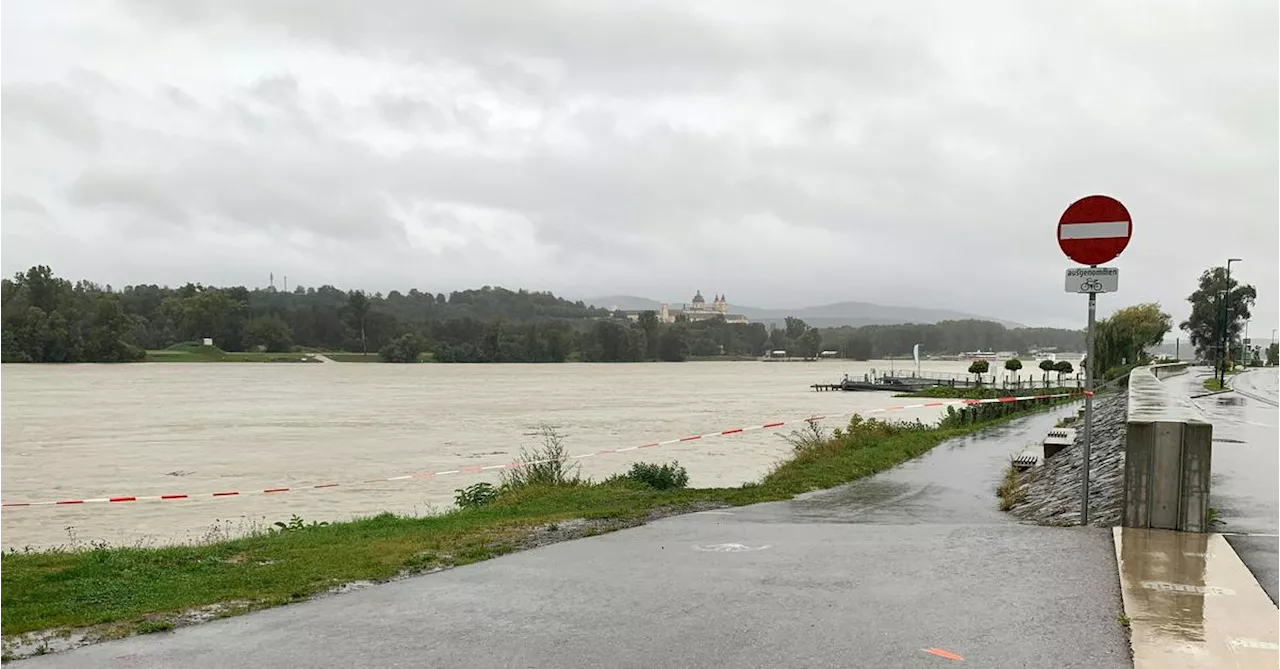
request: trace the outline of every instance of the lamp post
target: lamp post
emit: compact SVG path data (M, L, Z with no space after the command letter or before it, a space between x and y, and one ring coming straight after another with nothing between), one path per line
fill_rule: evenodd
M1242 339L1241 356L1242 366L1247 367L1250 365L1251 359L1249 348L1249 320L1245 320Z
M1225 274L1225 287L1223 295L1222 316L1222 334L1220 351L1221 359L1221 370L1219 382L1220 387L1225 387L1225 378L1230 359L1229 344L1229 304L1231 263L1236 262L1242 262L1241 258L1229 258L1226 263Z

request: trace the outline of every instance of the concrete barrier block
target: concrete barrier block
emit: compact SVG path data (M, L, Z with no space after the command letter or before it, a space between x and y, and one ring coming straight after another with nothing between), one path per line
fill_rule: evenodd
M1181 503L1182 422L1162 422L1154 423L1155 431L1153 449L1149 519L1148 527L1160 529L1179 529Z
M1151 479L1154 469L1155 422L1129 422L1127 426L1122 521L1123 526L1143 528L1149 527L1149 504L1151 496Z
M1183 425L1182 438L1181 496L1180 525L1178 529L1189 532L1204 532L1209 529L1206 525L1206 519L1209 507L1212 448L1212 425L1207 423L1187 423Z

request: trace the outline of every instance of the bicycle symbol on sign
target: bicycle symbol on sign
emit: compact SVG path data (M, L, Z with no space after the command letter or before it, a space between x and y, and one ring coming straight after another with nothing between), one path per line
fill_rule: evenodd
M1104 287L1101 281L1096 278L1089 278L1080 285L1080 291L1094 293L1098 292L1104 292Z

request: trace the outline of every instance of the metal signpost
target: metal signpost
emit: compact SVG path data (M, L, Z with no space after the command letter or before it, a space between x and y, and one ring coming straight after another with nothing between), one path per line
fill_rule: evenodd
M1132 232L1132 222L1128 211L1119 201L1103 195L1091 195L1077 201L1068 207L1061 217L1057 229L1059 246L1070 259L1088 267L1067 269L1065 287L1067 293L1088 293L1088 314L1086 340L1085 389L1085 408L1082 447L1081 525L1088 525L1089 478L1091 446L1092 400L1094 381L1093 370L1095 366L1094 343L1096 312L1096 294L1106 292L1115 292L1118 288L1118 269L1097 266L1115 259L1128 245Z

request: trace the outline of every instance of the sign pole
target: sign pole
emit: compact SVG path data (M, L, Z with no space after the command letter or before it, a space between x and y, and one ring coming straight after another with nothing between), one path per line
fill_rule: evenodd
M1095 364L1094 343L1096 312L1096 293L1090 292L1088 296L1088 313L1086 337L1085 380L1085 406L1082 449L1081 518L1081 526L1087 526L1089 521L1089 493L1090 487L1089 476L1091 452L1092 399L1094 383L1092 370Z
M1066 276L1066 293L1088 293L1088 322L1086 335L1085 384L1085 405L1082 447L1081 506L1081 526L1089 523L1089 504L1092 415L1092 401L1096 360L1095 349L1096 294L1100 292L1115 292L1118 288L1118 270L1099 266L1119 256L1128 245L1132 236L1132 219L1127 209L1116 199L1102 195L1089 195L1071 204L1062 215L1057 226L1058 245L1067 257L1089 269L1068 269Z

